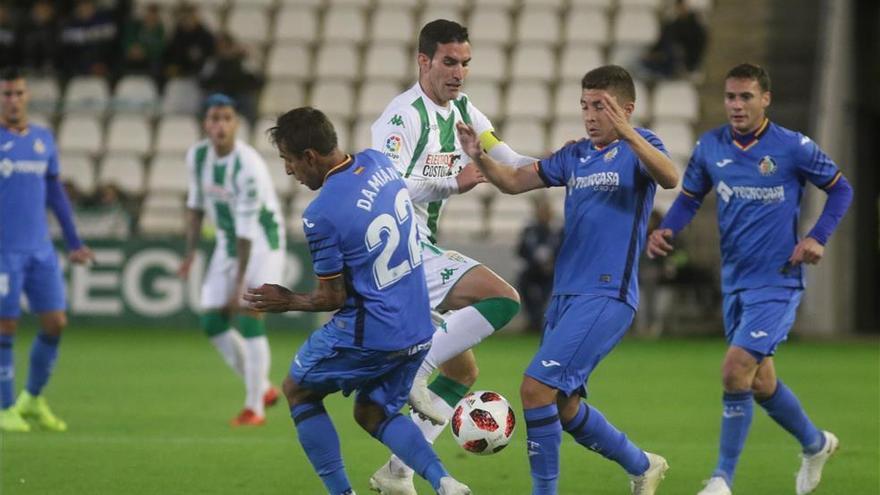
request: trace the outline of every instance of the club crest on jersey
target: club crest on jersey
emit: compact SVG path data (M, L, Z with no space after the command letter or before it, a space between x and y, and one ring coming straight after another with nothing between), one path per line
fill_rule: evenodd
M769 176L774 174L777 169L777 165L770 155L765 155L761 160L758 165L759 171L763 177Z
M606 163L612 161L617 155L620 147L616 147L606 153L605 154L603 158Z
M5 177L3 178L9 177L12 173L14 169L14 165L12 161L8 159L3 159L5 160L0 161L0 176Z

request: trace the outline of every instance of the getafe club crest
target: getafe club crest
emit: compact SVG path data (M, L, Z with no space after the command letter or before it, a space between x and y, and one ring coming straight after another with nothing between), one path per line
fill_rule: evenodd
M611 161L612 160L616 157L618 153L619 147L616 147L611 150L605 154L603 158L606 163Z
M36 139L35 139L33 147L34 151L38 154L42 154L46 151L45 145L42 141L42 140L38 138Z
M769 176L774 174L777 169L777 165L770 155L765 155L761 160L758 165L759 171L763 177Z

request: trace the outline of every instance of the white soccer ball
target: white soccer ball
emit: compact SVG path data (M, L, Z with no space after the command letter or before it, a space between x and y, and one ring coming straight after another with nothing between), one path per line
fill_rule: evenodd
M451 421L452 434L460 446L469 452L480 455L490 455L498 452L508 445L514 432L516 420L514 412L505 398L496 392L490 391L477 391L468 394L461 399L455 407Z

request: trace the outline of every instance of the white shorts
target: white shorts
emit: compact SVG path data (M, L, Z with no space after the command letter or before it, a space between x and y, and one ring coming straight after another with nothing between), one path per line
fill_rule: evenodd
M423 265L425 272L431 307L433 309L438 307L465 273L482 264L481 263L457 252L444 250L436 246L422 242Z
M238 266L237 258L229 257L225 249L215 249L212 255L203 280L200 302L202 309L214 309L226 306L235 288L235 283ZM276 250L263 252L257 251L251 253L245 276L245 288L258 287L265 283L281 284L284 280L284 274L286 250L281 248Z

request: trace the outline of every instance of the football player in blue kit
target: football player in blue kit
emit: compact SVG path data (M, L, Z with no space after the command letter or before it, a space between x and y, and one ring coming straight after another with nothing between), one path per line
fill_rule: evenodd
M831 159L808 137L770 122L765 113L771 99L769 74L762 67L743 63L731 69L725 79L725 109L730 123L704 133L697 143L684 176L682 191L660 225L649 237L647 252L650 257L667 255L672 249L671 240L691 221L706 194L715 189L721 246L723 307L725 332L729 347L722 366L723 404L719 458L715 470L700 495L731 495L735 469L753 418L753 400L766 410L770 417L798 440L802 447L802 464L796 479L796 492L800 495L812 492L820 481L823 465L839 446L835 434L819 430L810 420L793 392L777 377L773 358L778 345L786 339L804 289L804 265L820 262L825 245L852 200L852 188ZM807 236L798 239L798 220L800 205L806 181L824 190L828 195L823 213Z
M52 210L61 227L70 262L86 263L95 259L92 251L82 243L77 233L70 204L59 178L59 160L54 138L49 129L28 122L27 109L29 93L25 76L17 68L7 67L0 74L0 199L0 431L30 432L32 424L49 431L66 431L67 424L51 411L41 391L48 382L56 361L61 333L67 323L63 275L49 233L46 212L47 207ZM30 310L38 315L40 329L31 347L29 372L25 389L15 398L15 373L13 345L20 314L20 299L23 292L27 296Z
M318 282L313 292L300 295L278 285L266 284L249 290L244 296L253 310L274 312L297 311L336 311L331 320L315 332L297 352L283 386L302 448L332 495L354 493L343 465L338 436L321 400L327 395L340 391L346 396L355 391L354 419L443 495L470 494L470 489L450 476L411 418L398 412L406 402L416 373L429 348L434 333L413 207L404 182L387 157L372 149L348 156L338 149L335 130L325 115L315 108L296 108L279 117L270 133L288 172L312 190L321 190L304 211L302 219Z
M559 452L563 430L569 433L580 444L620 464L630 476L632 494L654 494L668 466L663 457L643 451L603 417L600 412L580 399L586 396L585 382L599 362L615 347L630 326L638 303L638 260L645 237L647 220L651 211L656 184L668 189L677 186L679 173L655 133L629 124L636 98L633 81L625 69L612 65L593 69L582 78L581 110L588 139L566 145L548 158L518 169L504 166L486 155L472 127L460 123L458 130L462 146L488 179L504 193L515 194L538 188L566 186L564 238L557 257L552 298L548 308L541 346L525 372L520 391L526 420L528 448L534 494L556 494L559 474Z

